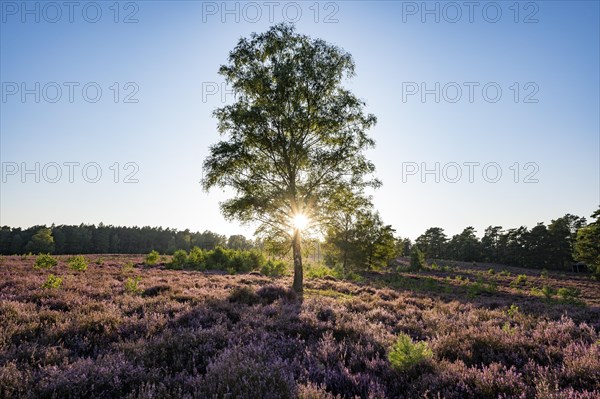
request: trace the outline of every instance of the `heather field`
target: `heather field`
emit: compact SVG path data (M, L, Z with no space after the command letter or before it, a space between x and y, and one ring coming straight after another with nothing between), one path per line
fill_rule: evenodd
M67 257L58 257L59 263L49 270L33 269L35 257L3 256L0 267L0 397L7 398L479 398L600 398L600 283L584 275L551 273L493 265L441 262L411 273L403 259L396 268L343 281L331 277L307 279L302 298L290 291L291 277L266 277L257 272L234 275L186 270L166 270L165 265L143 266L143 256L85 255L90 267L82 272L67 266Z

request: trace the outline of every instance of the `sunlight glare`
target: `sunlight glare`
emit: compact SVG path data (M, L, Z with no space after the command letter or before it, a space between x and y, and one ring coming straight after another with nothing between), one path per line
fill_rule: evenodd
M301 213L300 213L296 215L295 215L292 220L294 228L296 229L303 230L308 226L309 222L309 220L307 216Z

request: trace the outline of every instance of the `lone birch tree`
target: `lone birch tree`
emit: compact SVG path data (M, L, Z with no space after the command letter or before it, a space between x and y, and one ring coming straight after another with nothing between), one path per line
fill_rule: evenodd
M249 38L241 38L229 55L228 64L221 66L219 72L236 94L234 103L214 110L222 140L211 146L203 165L204 169L203 187L206 191L213 187L231 187L236 195L220 204L222 213L229 220L237 219L243 223L258 223L257 233L286 237L292 247L294 267L293 288L298 292L303 291L302 234L305 229L317 227L327 223L331 211L340 200L339 192L348 195L360 195L367 186L376 187L381 183L373 176L376 167L363 155L365 150L374 146L374 142L365 132L377 122L375 116L364 112L364 103L343 86L343 81L355 74L355 65L351 55L335 45L297 33L291 24L279 24L260 34L253 33Z

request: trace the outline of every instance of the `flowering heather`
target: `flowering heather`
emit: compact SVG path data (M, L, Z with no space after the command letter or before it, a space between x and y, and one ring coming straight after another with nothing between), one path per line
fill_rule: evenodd
M365 398L600 398L600 283L581 276L541 275L521 269L510 269L512 273L488 273L490 265L449 264L442 268L366 274L360 282L339 281L331 277L308 280L302 298L289 290L290 277L273 278L256 273L235 275L183 270L166 270L161 266L146 266L142 256L103 255L101 261L90 255L87 271L72 270L62 256L50 272L63 280L61 286L53 289L41 289L50 271L34 268L35 257L4 257L0 269L0 398L298 398L310 399ZM388 354L400 337L408 337L416 344L423 341L432 354L404 369L392 366ZM543 286L579 293L576 298L538 295ZM520 273L528 276L519 285L511 284ZM139 281L135 290L127 290L127 281Z

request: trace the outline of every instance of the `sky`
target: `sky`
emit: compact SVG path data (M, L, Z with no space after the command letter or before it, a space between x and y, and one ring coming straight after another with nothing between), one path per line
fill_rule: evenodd
M228 190L201 190L202 164L210 146L220 139L212 112L234 98L218 71L239 39L283 21L294 23L299 33L326 40L352 54L356 65L356 76L343 83L368 104L365 110L378 116L378 124L368 132L378 145L367 153L384 185L372 193L374 206L401 237L415 238L432 225L444 228L449 237L472 225L481 237L486 226L531 227L569 213L587 217L600 205L600 10L598 1L461 2L412 1L264 2L140 1L134 2L17 2L1 0L0 5L0 157L2 168L0 187L0 225L24 227L35 225L95 223L129 226L157 226L251 236L254 228L223 219L218 204L233 194Z

